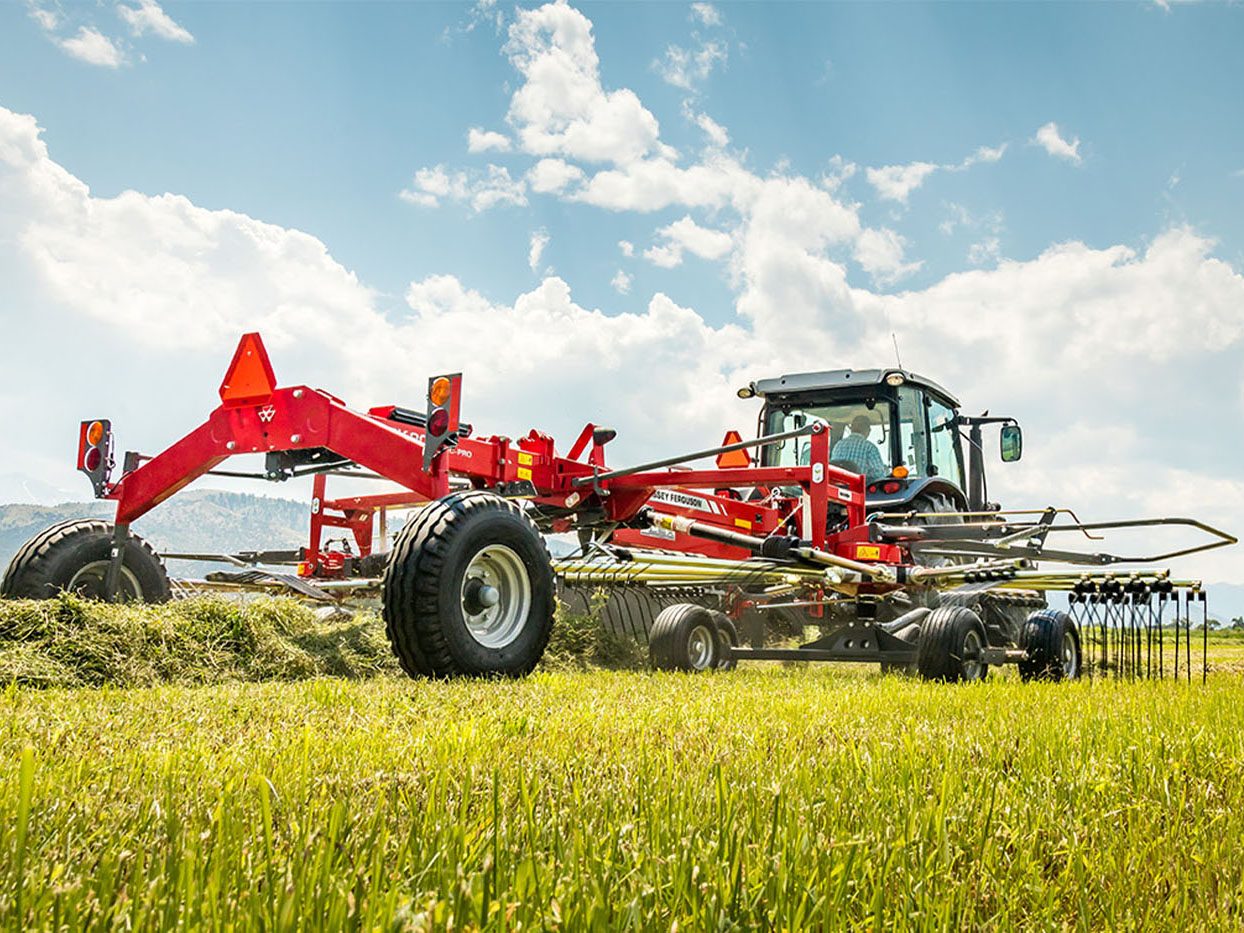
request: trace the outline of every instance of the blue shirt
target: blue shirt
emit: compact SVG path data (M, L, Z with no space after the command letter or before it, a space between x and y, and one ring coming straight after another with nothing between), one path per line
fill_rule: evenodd
M884 462L876 445L868 438L855 434L847 434L834 445L831 454L831 460L848 460L854 462L865 475L868 480L876 479L887 475L889 471Z

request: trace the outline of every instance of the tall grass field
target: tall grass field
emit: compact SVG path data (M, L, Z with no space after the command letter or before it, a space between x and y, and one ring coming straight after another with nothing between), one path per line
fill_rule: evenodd
M1022 684L1010 672L971 687L927 684L851 667L758 665L703 677L596 669L563 658L522 681L416 682L397 677L377 649L375 620L344 624L341 652L280 601L247 611L210 602L159 610L95 607L70 600L0 606L0 814L0 925L8 929L492 929L1199 928L1244 926L1244 713L1236 642L1217 638L1209 683ZM589 656L602 648L570 624ZM75 650L64 626L83 633Z

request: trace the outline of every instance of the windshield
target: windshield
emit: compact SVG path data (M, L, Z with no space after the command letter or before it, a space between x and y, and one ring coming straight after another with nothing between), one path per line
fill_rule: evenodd
M870 404L861 401L819 406L811 405L801 408L771 409L766 417L765 434L772 434L795 430L805 426L814 418L828 423L830 427L830 463L853 472L863 473L869 481L889 475L892 467L889 432L891 423L890 404L883 400ZM766 447L762 463L773 466L808 465L810 458L810 440L806 436L786 440Z

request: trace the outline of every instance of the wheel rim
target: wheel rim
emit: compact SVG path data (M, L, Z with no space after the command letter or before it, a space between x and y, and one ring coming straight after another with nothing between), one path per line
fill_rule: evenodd
M1064 677L1068 679L1075 679L1079 672L1079 645L1073 632L1068 630L1064 632L1062 644L1062 669Z
M90 562L77 571L66 586L66 590L88 598L105 599L107 575L111 564L111 559ZM129 568L122 564L116 594L119 598L140 601L144 599L143 589L136 576Z
M976 630L972 629L967 632L963 640L961 665L964 680L973 681L981 679L984 666L980 660L980 656L983 646L981 637Z
M485 547L475 554L465 571L461 591L461 602L466 628L473 639L486 648L499 649L511 644L521 633L529 616L532 602L530 581L526 566L517 553L505 545L493 544Z
M698 625L689 633L687 648L689 662L694 670L705 670L712 666L714 657L715 641L715 635L707 626Z

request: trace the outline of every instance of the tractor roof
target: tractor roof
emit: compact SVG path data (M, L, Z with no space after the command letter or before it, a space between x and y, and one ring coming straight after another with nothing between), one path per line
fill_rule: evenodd
M805 394L882 384L890 374L901 374L905 382L930 390L952 404L955 408L959 407L959 401L954 395L932 380L918 374L897 368L856 370L843 369L809 373L790 374L768 379L758 380L754 385L754 394L763 397Z

